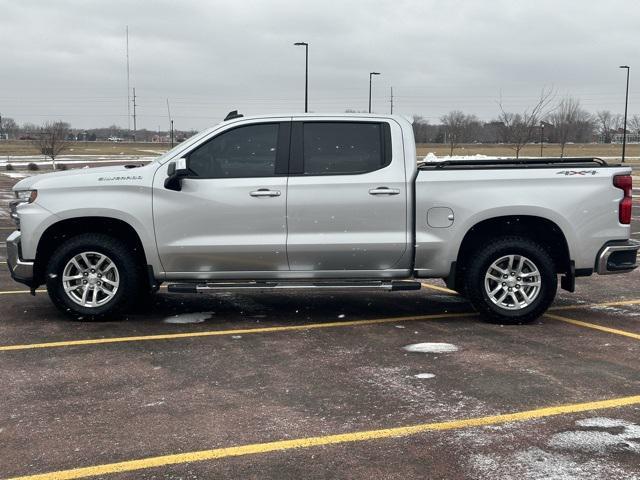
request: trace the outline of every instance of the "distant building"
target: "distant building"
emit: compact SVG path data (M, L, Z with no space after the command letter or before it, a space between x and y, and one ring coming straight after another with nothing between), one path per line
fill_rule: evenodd
M640 133L626 133L626 144L636 144L640 143ZM623 133L616 133L612 135L611 143L622 144L624 135Z

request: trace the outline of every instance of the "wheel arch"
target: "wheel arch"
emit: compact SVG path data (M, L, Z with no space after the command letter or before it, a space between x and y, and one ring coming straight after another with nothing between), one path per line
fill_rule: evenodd
M92 216L88 217L76 217L61 220L49 226L42 234L37 244L34 271L34 278L37 284L45 283L46 266L56 248L65 240L83 233L101 233L110 235L124 242L129 246L136 257L136 261L143 267L148 264L148 257L144 249L140 236L133 226L122 220L110 217Z
M556 273L567 273L571 271L571 260L569 246L566 236L560 227L554 222L546 218L532 215L506 215L482 220L471 227L466 233L460 245L457 256L455 273L456 283L464 276L464 272L467 263L474 250L488 241L499 236L521 236L531 239L545 248L549 253L554 262Z

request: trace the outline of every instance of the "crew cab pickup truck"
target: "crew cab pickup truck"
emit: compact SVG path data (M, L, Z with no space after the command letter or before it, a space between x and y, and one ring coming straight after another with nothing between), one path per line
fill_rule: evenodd
M563 288L573 292L576 277L633 271L640 243L630 239L631 200L631 170L596 159L542 159L418 162L411 123L400 116L312 114L244 117L232 111L223 122L196 135L145 166L132 165L70 170L25 178L16 184L12 213L18 228L7 239L8 265L14 279L34 289L45 283L53 304L78 319L91 320L114 317L167 283L169 292L297 288L417 290L425 278L444 278L448 286L464 295L486 319L504 323L526 323L542 315L555 298L559 276Z

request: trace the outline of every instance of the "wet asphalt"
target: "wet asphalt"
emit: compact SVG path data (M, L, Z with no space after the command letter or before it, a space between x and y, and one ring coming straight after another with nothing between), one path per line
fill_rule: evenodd
M239 446L470 419L536 409L640 395L640 303L609 305L613 302L640 301L640 270L626 275L581 277L574 294L560 291L550 315L528 326L499 326L481 322L463 297L428 287L416 292L336 292L169 294L162 289L151 303L119 321L87 323L69 321L52 306L44 292L33 297L11 280L4 264L0 264L0 478L37 474L146 458ZM196 479L223 478L384 478L481 479L594 478L625 479L640 478L640 400L632 405L525 420L381 438L368 438L331 445L291 448L168 465L159 461L148 468L133 471L98 473L93 478ZM110 343L1 350L5 346L104 338L119 339ZM424 342L449 344L454 352L408 353L403 347ZM640 230L640 198L634 198L634 238ZM0 242L11 232L7 216L0 217ZM208 335L144 339L134 337L200 333ZM0 177L0 191L5 192L15 180ZM306 325L307 329L279 328ZM387 320L378 324L363 320ZM431 378L415 377L429 372Z

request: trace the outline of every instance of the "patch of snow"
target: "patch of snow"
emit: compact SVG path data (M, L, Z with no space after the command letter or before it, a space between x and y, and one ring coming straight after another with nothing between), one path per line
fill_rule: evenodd
M583 427L595 427L604 428L625 427L632 426L633 424L624 420L607 418L605 417L594 417L576 421L576 425Z
M629 452L640 453L640 425L620 420L607 418L596 417L588 419L577 421L576 426L584 428L589 428L589 430L578 430L562 432L553 435L549 442L549 446L557 449L584 452L585 453L603 455L616 452Z
M414 375L415 378L422 379L430 379L435 377L435 375L431 373L422 373Z
M26 173L14 172L9 171L11 172L0 172L1 174L10 178L17 179L21 179L30 176L30 175Z
M205 321L213 316L213 312L196 312L190 313L180 314L165 318L162 323L175 324L182 324L201 323Z
M341 315L337 315L339 316L337 317L341 319L346 317L345 316L344 314L339 314Z
M603 431L590 431L576 431L562 432L554 435L550 441L549 446L558 450L577 451L590 454L596 454L603 455L618 452L629 452L640 453L640 443L632 441L626 441L622 435L614 434Z
M470 460L474 478L492 478L506 480L519 480L524 479L547 480L592 480L596 478L611 480L639 480L639 476L610 460L605 461L601 458L581 461L568 454L562 454L555 452L548 452L539 448L531 448L504 455L496 453L471 455Z
M489 156L481 154L470 155L436 156L434 152L429 152L423 159L424 162L432 163L435 162L440 162L448 160L476 160L493 159L500 158L502 157Z
M406 351L413 353L447 353L454 352L458 351L458 347L452 344L446 343L418 343L414 344L410 344L402 348Z
M56 164L64 164L116 162L120 163L129 162L148 162L154 160L156 156L140 155L114 155L104 154L90 155L84 154L82 155L65 155L56 158ZM51 159L45 159L40 155L25 155L23 156L4 156L0 157L0 166L4 166L8 163L17 166L25 166L29 163L35 163L41 166L52 166Z
M622 316L629 317L636 317L640 316L640 312L632 311L627 307L601 306L595 306L588 307L595 311L605 312L609 314Z

